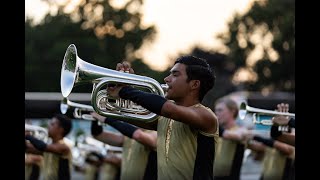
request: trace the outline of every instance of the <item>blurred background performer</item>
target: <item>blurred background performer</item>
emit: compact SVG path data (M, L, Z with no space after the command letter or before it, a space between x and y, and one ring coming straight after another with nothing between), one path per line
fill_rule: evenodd
M44 156L30 153L25 153L25 180L37 180L40 178L42 167L43 169L43 157ZM38 126L30 125L33 129L26 127L25 131L25 135L31 135L35 137L40 132L36 132ZM46 129L43 129L44 132L47 133ZM45 142L47 140L43 138L42 138ZM39 127L40 128L42 129L43 128ZM27 148L27 143L26 146ZM46 135L48 134L44 134ZM39 136L38 138L40 138ZM33 128L34 127L36 128Z
M286 133L279 130L279 125L283 126L288 124L290 118L282 115L277 115L271 119L273 123L270 134L272 138L264 137L257 135L252 134L248 134L249 141L247 142L250 144L254 143L254 141L263 144L263 152L264 154L262 164L263 168L260 180L290 180L295 179L295 147L291 145L292 143L292 139L290 139L290 143L286 143L273 139L275 137L274 133L281 134ZM277 112L282 112L289 113L289 105L282 103L277 105ZM282 122L284 118L288 120L284 123ZM294 124L290 126L295 127Z
M256 160L262 161L262 172L259 180L272 180L270 179L279 180L285 180L294 179L294 166L295 150L294 146L275 140L272 138L256 134L254 131L248 131L246 137L247 147L254 151L255 159ZM288 112L287 106L286 111ZM281 106L282 108L286 106ZM278 129L278 125L276 128Z
M272 124L270 135L273 138L279 141L295 146L295 118L290 118L287 116L279 115L272 117L273 126ZM288 113L289 111L289 104L283 103L277 105L277 111L280 112ZM289 132L281 131L279 130L279 126L288 126L289 130Z
M241 169L245 150L245 145L243 141L245 137L247 130L245 127L241 127L236 123L236 119L238 115L239 109L238 105L234 100L227 98L222 98L217 100L215 107L215 112L218 118L219 124L219 140L218 140L216 156L214 164L214 180L239 180L240 178Z
M291 146L295 146L295 118L291 118L287 116L279 115L278 115L272 118L272 120L273 124L270 133L271 137L281 142L291 145ZM285 170L284 179L295 179L295 155L294 153L286 159L286 163ZM289 104L283 103L281 103L277 105L277 111L280 112L288 113L289 111ZM288 126L290 131L291 132L280 131L278 127L279 126Z
M62 180L71 180L72 162L72 157L71 148L64 142L63 138L71 131L72 127L71 119L64 115L58 114L53 116L49 124L48 129L48 134L52 141L52 143L48 144L43 141L36 138L30 135L25 135L26 143L26 152L31 153L38 154L42 154L44 158L43 176L45 180L57 179Z
M37 155L29 153L26 153L25 156L25 180L38 180L40 177L42 167L43 159L42 155Z
M100 168L103 162L103 155L100 154L96 152L90 152L86 155L85 162L86 162L85 169L85 180L98 180L100 177Z
M121 169L121 165L122 157L121 159L122 153L121 151L121 153L111 150L107 150L107 154L106 157L104 157L102 161L103 161L100 169L100 176L102 180L120 180Z
M249 144L255 143L259 143L263 145L262 148L263 153L262 166L262 173L260 179L261 180L290 180L294 179L295 175L294 170L295 148L292 146L273 139L271 138L262 137L258 135L251 135L252 137L250 141L249 139Z
M123 147L121 166L121 180L132 179L140 180L143 179L157 179L157 172L156 145L157 135L156 131L145 130L134 126L130 124L107 117L108 118L101 116L94 112L92 112L91 115L98 120L102 122L110 125L116 129L122 134L107 131L103 131L102 126L98 125L98 121L92 121L91 128L91 133L95 139L110 145L114 146Z

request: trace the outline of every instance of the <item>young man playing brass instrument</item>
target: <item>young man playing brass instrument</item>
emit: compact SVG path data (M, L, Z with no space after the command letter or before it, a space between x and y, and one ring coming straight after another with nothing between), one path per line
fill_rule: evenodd
M164 79L169 88L166 92L165 97L141 91L129 86L119 85L115 87L108 87L108 93L115 98L120 98L130 100L161 116L157 122L157 126L153 128L157 131L157 148L158 170L158 180L177 179L213 179L213 168L215 156L215 149L219 131L217 118L211 109L201 104L202 100L209 90L213 88L215 80L214 72L205 60L192 56L184 56L177 59L168 76ZM121 63L117 65L118 70L130 71L131 69L128 63Z

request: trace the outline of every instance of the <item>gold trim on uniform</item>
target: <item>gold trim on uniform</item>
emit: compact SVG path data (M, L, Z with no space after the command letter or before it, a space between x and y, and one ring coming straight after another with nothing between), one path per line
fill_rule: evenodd
M171 135L173 123L173 121L171 118L170 120L167 131L166 136L165 144L165 148L166 152L165 151L166 155L166 162L168 162L168 157L170 142Z
M126 158L127 161L129 161L131 157L132 148L133 140L131 139L130 138L130 142L128 150L128 154Z

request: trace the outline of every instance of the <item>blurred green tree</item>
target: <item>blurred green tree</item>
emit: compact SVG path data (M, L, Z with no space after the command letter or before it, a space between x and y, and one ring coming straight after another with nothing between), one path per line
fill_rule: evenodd
M71 11L66 12L70 4L58 4L54 1L47 1L52 9L57 8L57 15L53 15L49 12L39 24L34 24L32 19L27 19L25 23L25 92L60 92L60 75L63 57L68 45L72 43L76 45L78 52L78 56L85 61L100 66L112 69L115 69L117 63L125 59L133 63L137 73L141 72L139 67L146 68L141 58L137 55L137 51L145 41L152 41L156 32L155 26L144 27L141 22L141 10L142 0L130 0L120 7L115 7L107 0L95 1L97 0L84 0ZM163 81L161 72L157 72L150 69L142 74L150 76L161 82ZM74 88L74 92L91 92L92 86L93 85L89 84Z
M254 1L250 10L242 15L236 14L228 25L228 31L217 36L219 37L227 48L227 54L229 58L233 60L238 69L233 78L233 82L244 90L261 91L265 90L270 91L286 91L291 92L295 91L295 0L262 0L260 1ZM242 74L247 74L247 78L243 78Z

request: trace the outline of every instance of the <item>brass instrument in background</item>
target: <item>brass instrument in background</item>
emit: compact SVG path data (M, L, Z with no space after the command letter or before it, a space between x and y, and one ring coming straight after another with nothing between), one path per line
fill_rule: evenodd
M66 114L66 113L71 107L74 108L74 112L73 113L74 117L78 119L91 120L95 120L90 114L86 114L82 112L93 112L94 110L92 106L83 104L70 101L68 98L63 98L63 99L60 104L60 110L62 114Z
M254 124L259 124L271 126L273 124L272 121L272 117L278 115L282 115L291 117L295 117L295 114L275 111L268 110L256 108L248 106L245 102L243 102L240 104L239 113L239 118L242 120L244 120L248 114L251 114L252 116L252 120Z
M72 43L67 49L64 57L61 72L61 90L63 97L68 97L74 86L86 83L93 83L93 88L91 96L91 103L94 110L100 115L140 122L151 122L157 119L157 115L149 111L141 106L134 103L132 101L120 99L116 99L108 95L106 89L108 85L121 84L126 84L142 90L163 96L168 87L166 84L160 84L154 79L149 77L117 71L105 68L86 62L78 57L76 46Z
M122 153L123 149L122 147L118 147L109 145L95 139L95 138L88 136L82 135L78 137L76 141L77 141L76 145L72 148L73 161L72 162L74 166L80 167L84 167L85 165L85 160L88 154L92 152L95 152L105 157L106 156L111 152Z
M48 141L48 130L45 128L39 126L27 124L25 124L25 131L29 131L31 134L33 136L37 138L46 142Z

